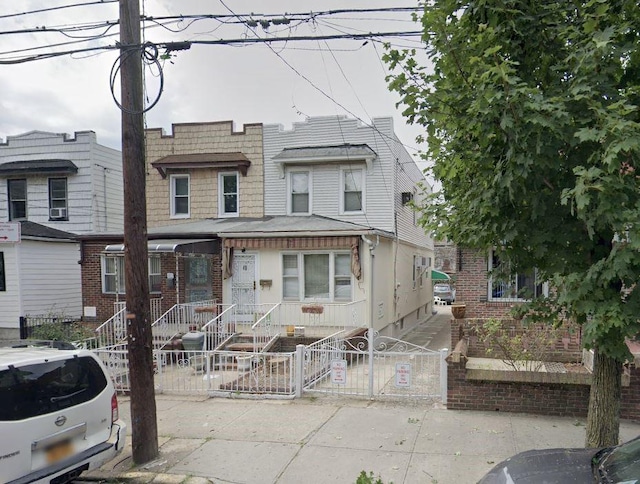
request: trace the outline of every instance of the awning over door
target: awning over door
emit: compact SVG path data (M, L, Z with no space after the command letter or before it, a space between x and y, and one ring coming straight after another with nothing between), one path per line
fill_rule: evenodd
M451 277L447 274L443 272L436 270L432 269L431 274L432 272L432 280L435 281L449 281Z
M219 239L181 239L177 240L169 239L164 240L152 240L148 241L148 252L168 252L198 254L213 254L219 252ZM108 244L103 251L107 252L116 253L124 252L124 244Z

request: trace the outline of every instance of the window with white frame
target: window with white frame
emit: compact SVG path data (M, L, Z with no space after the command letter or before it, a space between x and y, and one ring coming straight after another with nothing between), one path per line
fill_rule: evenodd
M190 178L188 174L182 175L171 175L170 179L171 213L171 217L176 218L188 218L190 215Z
M352 301L352 289L351 256L350 252L324 252L322 253L287 253L282 255L283 275L283 299L290 300L317 300L340 301Z
M161 272L161 260L158 254L149 255L148 262L149 291L153 293L157 293L161 292L162 273Z
M103 293L110 294L125 294L125 271L124 254L108 254L102 256L102 283ZM151 254L148 259L148 266L149 288L149 292L160 292L162 279L161 268L161 260L159 254Z
M488 299L494 301L525 301L548 295L548 285L541 283L538 279L536 270L521 272L513 272L511 269L511 264L508 260L504 260L492 250L489 257L489 264Z
M49 188L49 215L50 219L61 220L68 220L67 205L67 178L49 178L48 182Z
M235 217L239 216L239 193L238 172L233 172L231 173L220 173L218 180L219 206L219 217Z
M311 198L311 175L309 171L292 171L288 173L289 189L289 213L294 214L310 214Z
M105 255L102 259L102 281L103 293L112 294L125 294L125 288L124 255Z
M341 168L341 185L342 189L341 194L341 203L340 207L341 213L349 213L354 212L359 213L364 212L364 169Z
M27 183L26 179L11 179L7 181L9 206L9 221L18 220L25 220L27 217Z

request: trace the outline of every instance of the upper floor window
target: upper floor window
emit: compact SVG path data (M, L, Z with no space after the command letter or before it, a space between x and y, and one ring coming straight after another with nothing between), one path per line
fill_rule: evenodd
M537 271L533 270L524 272L512 272L510 261L501 259L493 250L489 258L489 269L490 271L488 284L489 294L489 300L496 301L524 301L533 299L537 297L548 295L548 285L539 281L537 275Z
M67 178L49 178L49 216L50 220L68 220L67 193Z
M9 216L9 220L25 220L27 217L27 183L26 179L9 179L8 184Z
M351 254L347 252L330 252L328 253L288 253L282 255L283 293L283 298L289 300L309 300L352 301L352 291Z
M219 217L235 217L239 216L239 202L238 175L237 171L232 173L220 173L218 181L219 205Z
M341 205L340 207L341 213L358 212L364 212L364 169L359 169L343 168L341 171L341 185L342 189L341 198Z
M307 171L293 171L289 173L289 213L294 214L302 214L306 215L310 214L311 198L311 174Z
M190 215L190 178L188 174L186 175L171 175L170 179L171 195L171 218L188 218Z
M126 294L125 285L125 273L124 254L116 254L112 255L105 255L102 259L102 281L103 293L122 294ZM160 292L162 279L161 268L161 260L159 254L151 254L148 259L148 266L149 288L149 292Z

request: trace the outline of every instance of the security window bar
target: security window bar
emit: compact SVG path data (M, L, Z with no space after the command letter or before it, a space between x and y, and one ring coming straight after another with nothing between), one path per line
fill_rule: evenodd
M10 221L19 220L27 220L27 183L26 179L12 179L8 181L9 218Z
M540 282L538 279L536 270L521 272L513 272L509 261L503 259L494 252L492 252L489 262L490 271L489 284L489 299L495 301L524 301L547 295L548 291L548 285Z
M220 217L226 217L239 216L239 201L238 178L238 173L221 173L219 177L220 208L221 206Z
M151 255L148 260L149 260L148 268L149 284L149 291L153 293L157 293L161 292L162 273L161 272L161 260L159 255Z

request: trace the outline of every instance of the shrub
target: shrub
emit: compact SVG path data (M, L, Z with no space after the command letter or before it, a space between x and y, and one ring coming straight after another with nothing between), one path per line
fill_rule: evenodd
M484 344L486 355L494 354L510 367L517 371L538 371L543 365L543 361L547 353L554 348L556 343L563 333L561 329L549 324L541 324L523 323L521 329L505 328L502 321L492 318L477 326L476 330L479 341Z

